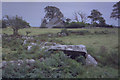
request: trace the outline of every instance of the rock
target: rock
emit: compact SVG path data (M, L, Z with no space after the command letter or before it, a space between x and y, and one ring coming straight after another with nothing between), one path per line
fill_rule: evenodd
M38 44L34 43L31 43L31 45L36 46Z
M55 46L50 46L49 45L48 50L57 50L66 51L70 51L83 52L86 54L87 54L87 51L85 46L83 45L53 45ZM47 46L46 45L46 47L47 47Z
M26 62L29 63L35 63L35 60L33 59L26 59Z
M69 56L70 56L70 58L74 59L79 56L82 55L84 58L85 56L86 62L85 60L87 66L88 65L97 66L98 63L97 62L91 55L87 53L86 46L84 45L63 45L50 42L43 42L39 45L40 49L46 49L46 51L52 51L50 50L57 51L62 51ZM33 59L26 59L25 61L28 63L33 63L36 61ZM32 43L30 44L32 45L28 46L28 50L32 50L31 49L33 45L38 45L36 43ZM20 60L16 61L18 65L21 65L23 62L23 60ZM8 62L4 61L2 62L3 66L7 65L7 63ZM10 61L10 63L15 63L15 61ZM45 60L41 58L40 61L41 61Z
M27 42L27 40L24 40L23 44L25 45Z
M7 66L9 65L7 64L13 64L11 65L17 64L19 66L24 63L31 64L35 63L36 61L33 59L25 59L27 60L23 60L11 61L2 61L2 67L0 65L0 68L4 68Z
M97 62L89 53L86 58L86 65L88 65L97 66L98 63Z
M32 46L28 46L27 50L31 50Z
M45 49L46 47L49 52L51 50L56 51L62 51L69 56L71 56L72 59L76 59L75 58L81 55L85 57L86 61L85 60L86 64L87 65L97 66L98 63L97 62L91 55L87 53L86 47L83 45L63 45L57 44L49 46L47 46L47 42L44 47Z

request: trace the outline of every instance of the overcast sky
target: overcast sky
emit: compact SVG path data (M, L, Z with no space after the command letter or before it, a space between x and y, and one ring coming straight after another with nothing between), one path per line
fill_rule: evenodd
M15 15L22 16L24 20L25 19L28 23L29 22L31 26L35 27L39 27L41 23L41 19L43 18L45 14L44 12L44 8L47 6L54 6L59 8L64 15L65 17L69 18L74 19L74 17L73 13L79 11L81 11L87 14L88 15L90 15L91 10L96 9L100 11L103 15L103 16L105 19L107 24L118 25L118 21L114 20L115 19L110 19L110 15L112 11L113 7L112 6L117 2L3 2L2 5L2 16L6 15L15 16Z

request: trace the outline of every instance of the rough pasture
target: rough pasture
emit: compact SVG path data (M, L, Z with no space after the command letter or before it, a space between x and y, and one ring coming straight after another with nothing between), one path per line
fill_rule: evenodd
M32 36L33 38L28 40L26 45L21 44L26 40L20 38L16 39L12 38L7 38L12 34L12 30L9 28L5 28L7 29L3 29L3 33L8 34L8 37L4 37L3 40L2 55L3 61L19 60L24 59L22 60L28 59L32 59L36 60L38 62L34 64L35 66L32 65L32 69L27 73L26 74L28 75L22 75L26 73L23 72L22 74L18 72L17 74L14 74L14 69L17 66L6 67L4 71L3 72L3 77L4 75L9 73L8 70L9 68L11 71L10 75L11 74L13 74L6 77L17 77L21 76L26 77L61 77L68 78L73 77L80 78L84 77L85 78L97 78L116 77L118 76L117 71L118 73L118 58L117 60L118 52L118 29L116 28L109 28L111 29L106 28L102 28L84 29L68 29L67 34L68 32L68 35L60 36L56 34L59 32L61 32L61 29L48 29L32 28L28 28L19 30L19 34L26 37L26 31L30 32L27 36ZM82 44L86 46L89 54L90 54L98 61L98 65L96 68L84 66L74 60L71 59L67 56L62 53L64 52L55 51L57 52L45 52L42 50L40 50L40 48L38 45L41 44L42 41L47 42L54 42L59 44L68 45L78 45ZM27 51L27 46L31 45L32 42L32 44L34 43L39 44L32 46L32 47L30 51ZM41 64L38 60L41 58L45 59L44 60ZM25 63L21 69L20 67L20 72L25 68L24 65L26 65ZM31 69L27 67L26 70L29 69L27 70ZM82 59L80 56L80 60L82 61ZM34 76L30 75L32 74L36 76ZM34 72L34 73L31 72L35 71ZM9 40L9 44L8 42Z

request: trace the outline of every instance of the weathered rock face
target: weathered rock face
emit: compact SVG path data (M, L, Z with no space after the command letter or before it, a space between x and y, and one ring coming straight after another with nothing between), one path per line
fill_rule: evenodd
M50 20L46 20L46 19L42 21L41 26L41 27L45 26L43 27L51 28L56 27L60 27L64 26L62 20L57 17L55 17Z
M48 49L57 50L61 50L74 51L84 52L87 53L86 48L84 45L54 45L56 46L52 46Z

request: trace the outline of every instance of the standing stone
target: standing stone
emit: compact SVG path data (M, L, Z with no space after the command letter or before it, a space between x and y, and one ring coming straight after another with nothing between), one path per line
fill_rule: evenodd
M89 53L86 58L86 65L90 65L97 66L98 63L97 62Z

